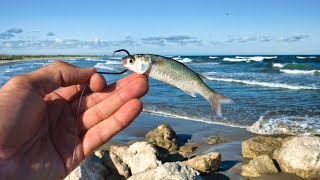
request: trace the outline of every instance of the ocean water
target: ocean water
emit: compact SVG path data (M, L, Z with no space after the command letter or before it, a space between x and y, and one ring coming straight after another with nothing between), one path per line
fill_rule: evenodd
M231 98L236 103L223 105L222 106L223 117L218 117L212 110L208 102L200 95L194 98L186 94L182 91L174 87L150 78L150 89L147 95L142 98L144 105L144 112L162 117L174 117L186 119L194 121L202 121L208 123L215 123L244 128L256 133L265 134L320 134L320 56L313 55L307 56L294 55L286 56L281 55L267 56L257 56L172 56L172 58L183 63L193 70L203 75L209 79L206 82L212 89ZM29 61L0 65L0 84L3 85L10 77L35 70L52 62L51 60ZM82 67L95 67L100 71L122 71L121 57L104 57L102 58L71 59L65 61L71 64ZM129 73L122 75L104 75L108 82L113 82Z

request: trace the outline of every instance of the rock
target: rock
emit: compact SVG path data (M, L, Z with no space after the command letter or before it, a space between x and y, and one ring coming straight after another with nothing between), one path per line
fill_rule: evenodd
M180 162L175 162L173 163L166 163L157 167L158 168L151 169L134 175L128 178L128 180L178 180L198 180L203 179L199 176L199 172L198 172L190 167L185 165Z
M285 139L281 148L281 149L275 151L273 156L277 161L280 167L283 172L292 173L296 174L298 176L305 178L320 179L320 137L312 136L298 136L294 137Z
M211 136L207 137L207 144L214 145L219 144L225 141L224 139L218 136Z
M168 150L171 152L177 151L178 149L178 144L176 138L176 134L171 128L168 124L162 124L155 129L151 131L146 134L146 140L151 143L158 146Z
M110 151L110 155L112 154L117 155L112 159L120 165L124 163L125 164L129 167L132 174L132 175L138 173L142 172L146 170L154 168L162 164L161 161L158 160L157 155L158 157L158 152L156 148L151 144L147 142L136 142L128 147L122 146L111 146ZM122 168L125 169L125 167ZM118 157L119 159L116 158Z
M104 164L112 173L113 174L120 175L124 177L125 178L129 178L127 177L131 176L131 172L127 164L124 163L118 156L113 153L110 152L107 156L106 161L105 159Z
M212 152L204 155L198 156L182 162L184 163L184 164L189 166L196 170L205 173L203 172L211 171L215 171L219 169L221 162L221 154L216 152Z
M182 145L179 149L179 155L180 153L183 157L187 158L195 152L197 148L197 146L196 146L191 142L186 143L183 147Z
M278 173L278 170L274 164L272 159L269 156L265 155L261 155L253 159L248 163L250 164L244 165L242 166L242 170L241 174L242 176L253 177L258 177L265 173L271 174L274 173Z
M105 178L109 173L108 169L102 164L102 160L100 158L93 154L94 155L90 155L83 163L71 172L70 179L72 180L80 180L78 179L85 180L95 179L98 180L104 180ZM68 180L69 179L68 175L65 179L66 180Z
M253 158L257 157L261 155L267 155L272 158L274 150L278 149L282 146L283 138L275 138L262 136L258 136L253 138L252 138L241 143L242 149L242 153L243 157Z

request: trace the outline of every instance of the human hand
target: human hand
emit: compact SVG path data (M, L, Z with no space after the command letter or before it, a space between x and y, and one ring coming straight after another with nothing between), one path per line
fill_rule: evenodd
M138 99L148 92L148 84L147 79L144 75L134 74L128 76L108 86L101 75L97 74L94 68L83 69L72 66L62 62L57 62L33 72L15 77L8 81L0 90L0 177L6 179L63 179L70 172L72 155L74 150L75 136L76 129L75 128L78 103L83 86L79 85L89 81L88 87L92 92L85 95L82 100L81 104L78 131L75 152L75 158L73 167L77 167L87 156L117 133L129 125L138 115L142 109L142 104Z

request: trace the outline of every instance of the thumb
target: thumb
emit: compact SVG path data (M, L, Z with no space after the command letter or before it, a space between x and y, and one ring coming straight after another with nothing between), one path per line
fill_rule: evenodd
M97 70L94 68L80 68L61 61L56 62L32 72L22 75L15 77L6 84L2 89L28 89L34 91L38 93L43 97L48 94L60 87L62 87L79 84L87 82L90 78Z

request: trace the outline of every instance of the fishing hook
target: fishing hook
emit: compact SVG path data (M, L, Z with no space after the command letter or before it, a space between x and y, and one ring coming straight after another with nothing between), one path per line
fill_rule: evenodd
M128 70L126 69L120 72L98 72L96 73L103 74L122 74L126 72ZM117 50L113 52L113 57L115 53L124 51L125 52L126 52L128 56L131 56L129 52L127 50L123 49L118 49L120 50Z

